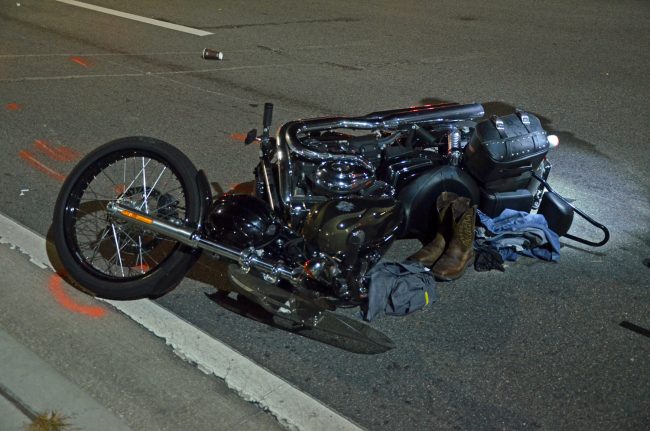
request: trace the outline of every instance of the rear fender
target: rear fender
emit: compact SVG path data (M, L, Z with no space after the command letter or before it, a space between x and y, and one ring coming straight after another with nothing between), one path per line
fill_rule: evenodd
M430 240L437 229L436 204L436 199L443 191L452 192L470 198L472 204L478 204L480 198L479 189L474 179L460 168L446 165L435 167L419 175L398 190L398 199L403 205L405 218L398 234L398 238L414 238Z

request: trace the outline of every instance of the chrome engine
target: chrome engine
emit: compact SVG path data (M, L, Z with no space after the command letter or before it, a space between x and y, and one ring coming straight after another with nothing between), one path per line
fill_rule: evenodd
M272 193L268 192L269 188L259 167L257 173L257 196L275 200L272 204L280 209L292 227L300 229L311 209L331 199L353 198L396 199L401 186L414 175L439 165L450 164L446 159L452 148L448 148L453 137L453 154L457 156L461 144L466 142L470 129L464 124L484 114L480 104L468 105L446 104L372 113L361 117L337 117L295 121L284 124L277 133L272 161Z
M372 113L362 117L321 118L289 122L280 127L275 139L260 140L262 158L255 171L257 198L265 201L284 224L277 239L257 251L260 256L302 266L307 278L303 280L313 291L328 285L339 298L364 298L367 292L364 282L365 272L379 261L394 239L413 233L410 225L431 228L431 222L423 223L415 217L427 219L431 208L431 196L436 196L442 186L478 200L477 188L469 176L450 163L451 157L457 157L473 128L473 119L483 115L483 106L450 104Z

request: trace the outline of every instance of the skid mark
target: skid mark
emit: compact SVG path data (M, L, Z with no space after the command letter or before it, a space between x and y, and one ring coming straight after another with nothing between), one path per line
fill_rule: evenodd
M342 17L338 18L328 18L322 19L322 18L298 20L277 22L257 23L250 23L234 24L206 27L202 28L210 30L235 29L253 27L280 26L295 24L329 23L348 23L361 21L360 19L351 17Z
M70 59L69 60L86 68L92 67L93 64L88 60L82 57L76 56L72 56L68 58Z
M49 290L60 305L70 311L88 316L94 318L100 318L106 315L106 309L100 306L90 306L77 303L66 293L63 286L61 277L57 274L53 274L49 277L48 286Z
M20 158L33 168L45 174L58 181L63 182L65 178L64 175L48 167L35 158L35 156L30 152L26 150L21 150L18 154Z
M18 111L22 109L22 105L21 105L17 103L9 103L5 105L5 108L10 111Z
M36 140L34 143L34 147L39 151L48 157L54 160L59 161L71 161L76 159L80 157L79 153L69 148L61 146L57 147L43 140Z

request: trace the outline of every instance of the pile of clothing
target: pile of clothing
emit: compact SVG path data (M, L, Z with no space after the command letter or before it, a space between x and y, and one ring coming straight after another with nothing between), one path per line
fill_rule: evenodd
M450 192L442 192L436 202L437 232L434 238L408 259L422 263L425 267L430 267L435 278L440 281L454 280L462 276L467 266L474 262L475 270L484 271L492 269L504 270L503 261L516 261L519 255L524 255L554 262L559 260L560 254L559 236L549 228L543 215L506 209L497 217L491 218L470 204L469 198L459 196ZM478 214L480 225L476 227L475 222Z
M362 310L362 317L369 321L382 312L391 315L406 315L436 300L435 280L448 281L458 279L472 263L477 271L504 270L503 261L516 261L519 254L555 262L559 260L560 254L559 236L549 228L543 215L506 209L497 217L491 218L470 204L470 199L450 192L442 192L436 202L437 231L435 237L403 262L385 262L378 264L368 273L370 288L367 306ZM478 215L479 226L475 226Z
M453 193L443 192L438 198L436 203L437 231L435 237L404 262L383 262L376 265L368 274L370 288L367 306L362 311L362 317L369 321L382 312L391 315L406 315L436 300L435 279L447 281L459 278L474 258L473 242L477 208L470 204L470 198L460 197Z
M481 225L476 230L475 246L476 252L475 269L479 271L494 269L503 270L502 261L515 261L521 255L538 258L547 261L557 262L560 257L560 245L559 236L547 226L547 222L543 215L505 209L499 216L492 218L478 210L478 214Z

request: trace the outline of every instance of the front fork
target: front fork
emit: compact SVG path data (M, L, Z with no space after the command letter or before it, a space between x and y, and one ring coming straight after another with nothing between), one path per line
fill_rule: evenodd
M172 223L166 220L159 219L137 209L124 205L120 202L109 202L106 209L111 218L131 223L194 248L205 250L228 259L238 262L242 269L247 272L252 268L262 271L276 280L281 278L293 283L298 283L302 280L303 272L303 267L289 267L282 262L273 260L259 255L253 247L244 249L215 242L203 236L200 228L194 228Z

